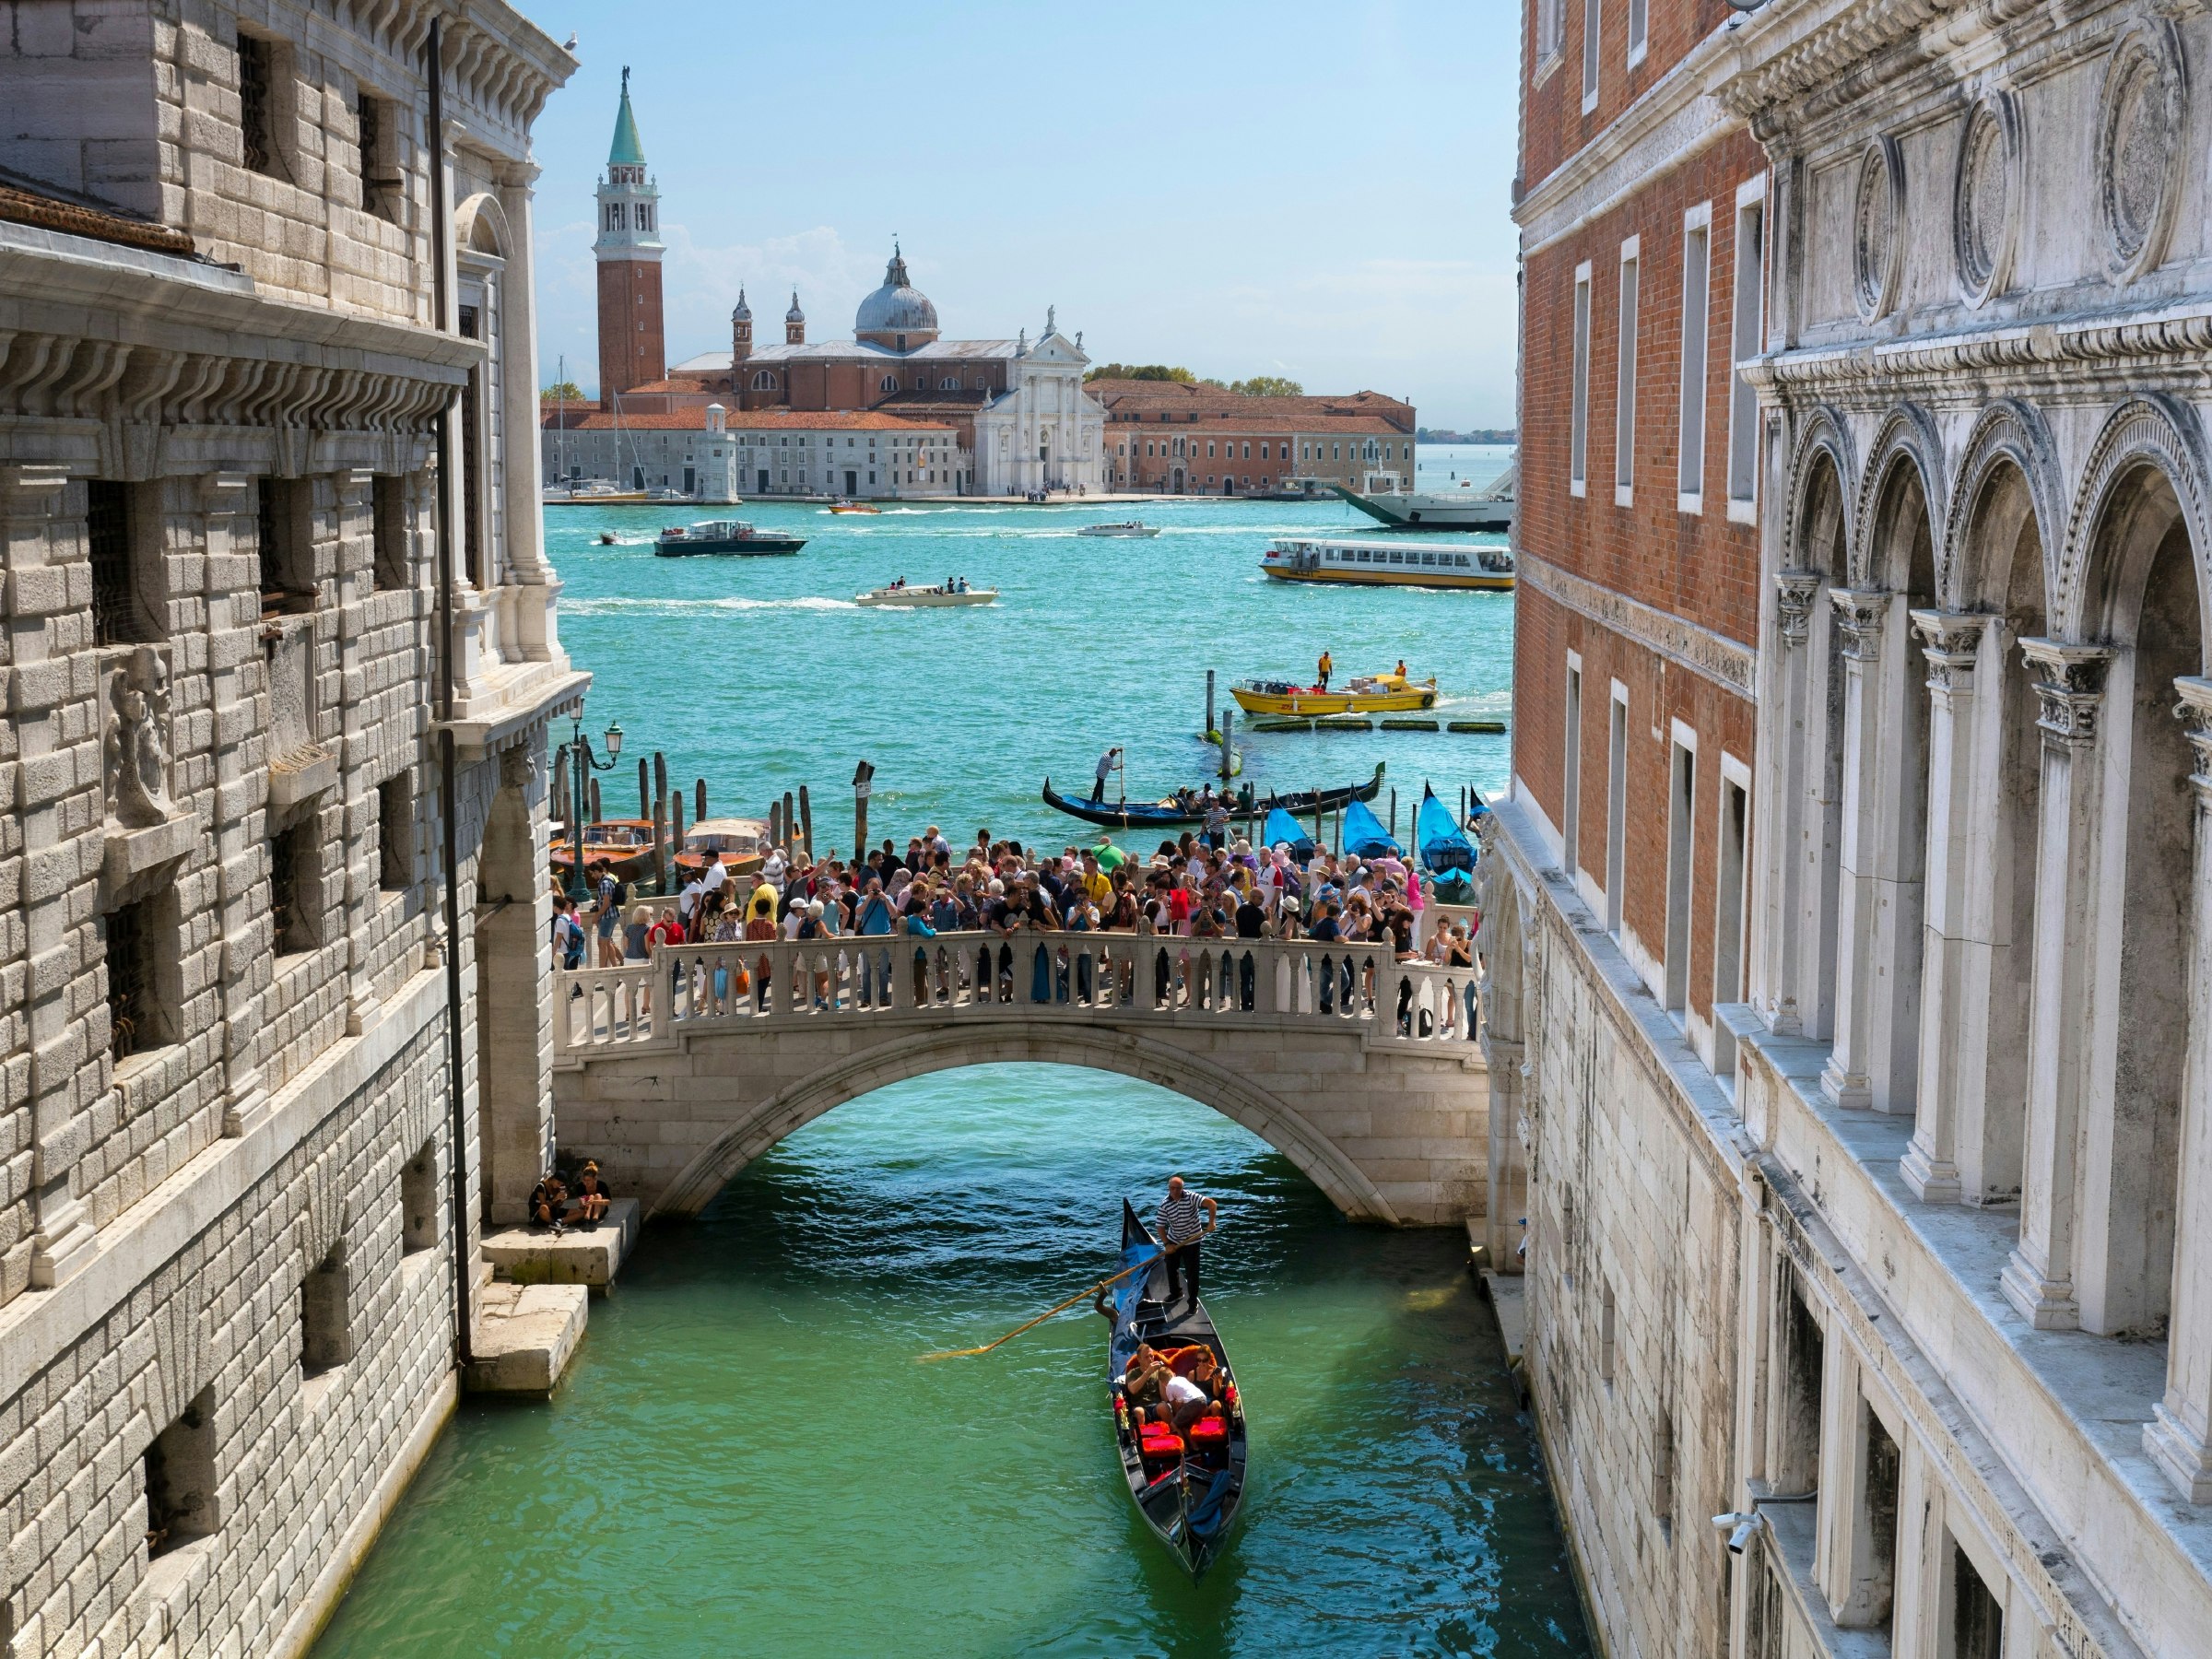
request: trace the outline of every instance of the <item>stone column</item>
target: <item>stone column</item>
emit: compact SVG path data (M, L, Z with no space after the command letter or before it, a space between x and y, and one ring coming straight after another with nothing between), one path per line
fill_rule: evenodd
M221 1014L225 1135L244 1135L265 1117L269 1107L256 1045L263 993L271 982L273 940L263 880L261 825L265 816L266 672L257 638L260 623L257 546L246 539L256 515L253 479L242 473L211 473L200 479L205 516L205 585L209 637L209 756L214 775L208 830L214 851L219 938L218 976Z
M1864 1108L1873 1103L1867 1071L1877 948L1877 927L1879 896L1876 890L1887 795L1883 768L1891 759L1882 739L1880 663L1883 632L1899 596L1878 592L1830 589L1836 626L1842 630L1844 731L1841 775L1842 801L1835 978L1836 1002L1831 1052L1820 1079L1823 1095L1839 1107Z
M1924 643L1931 701L1923 990L1915 1135L1900 1165L1904 1182L1923 1201L1954 1203L1962 1198L1960 1137L1985 1132L1988 1102L1983 1100L1991 956L1991 827L1999 733L1984 715L1994 711L1996 700L1976 700L1975 684L1978 657L1986 641L2001 665L2006 630L1999 618L1915 609L1911 619ZM1977 1151L1963 1156L1978 1166L1983 1162Z
M1804 770L1808 763L1806 736L1813 718L1813 655L1807 648L1814 605L1825 579L1814 571L1784 571L1776 575L1775 648L1762 654L1762 670L1771 677L1759 704L1759 786L1754 793L1752 914L1759 920L1749 930L1748 995L1767 1025L1778 1034L1794 1035L1802 1030L1806 1004L1803 990L1800 940L1805 927L1806 874L1798 817L1806 809L1809 788Z
M2144 1446L2190 1503L2212 1502L2212 1020L2206 1005L2212 993L2212 680L2192 677L2175 680L2181 699L2175 712L2185 724L2194 763L2190 782L2193 803L2193 896L2188 972L2189 1028L2183 1081L2181 1153L2166 1388L2143 1432Z
M2080 1321L2074 1282L2080 1119L2093 1062L2086 1017L2096 930L2097 860L2104 755L2101 721L2108 673L2116 653L2112 648L2033 639L2021 641L2041 708L2042 745L2028 1088L2019 1238L2000 1280L2005 1296L2038 1329L2071 1329Z

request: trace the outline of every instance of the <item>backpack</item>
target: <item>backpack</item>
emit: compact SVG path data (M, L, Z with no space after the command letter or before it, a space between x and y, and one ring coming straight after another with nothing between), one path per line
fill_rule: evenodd
M629 901L629 883L617 877L613 888L612 904L618 910L626 909Z

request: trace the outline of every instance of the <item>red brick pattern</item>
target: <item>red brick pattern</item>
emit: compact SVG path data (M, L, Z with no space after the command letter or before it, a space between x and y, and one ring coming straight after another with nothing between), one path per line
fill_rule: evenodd
M602 397L664 379L666 373L661 266L656 262L626 260L600 262L597 266L600 390Z
M1524 263L1518 541L1527 554L1748 646L1756 642L1759 607L1758 526L1730 522L1727 499L1737 188L1767 165L1757 141L1742 130L1649 180L1630 197ZM1750 701L1522 584L1517 600L1514 769L1544 813L1563 830L1567 653L1581 653L1583 677L1577 863L1602 888L1606 875L1611 682L1628 690L1622 922L1654 959L1665 952L1675 719L1697 734L1692 847L1689 1006L1711 1017L1723 750L1750 767L1755 715ZM1526 97L1524 134L1524 178L1556 168L1726 12L1718 0L1682 9L1653 4L1651 55L1631 76L1621 69L1627 0L1606 0L1600 110L1586 121L1580 112L1582 5L1568 0L1567 54L1560 65ZM1686 213L1711 204L1701 512L1679 510L1682 295ZM1621 248L1630 236L1639 239L1631 502L1615 502ZM1585 494L1571 491L1575 271L1591 265Z
M1627 65L1630 0L1599 0L1599 65L1597 105L1590 114L1583 113L1585 0L1556 0L1564 9L1564 49L1554 63L1539 65L1542 80L1524 88L1521 178L1524 189L1533 188L1599 134L1697 45L1733 15L1725 0L1646 0L1649 17L1646 53L1632 69ZM1537 0L1523 6L1524 65L1536 65Z

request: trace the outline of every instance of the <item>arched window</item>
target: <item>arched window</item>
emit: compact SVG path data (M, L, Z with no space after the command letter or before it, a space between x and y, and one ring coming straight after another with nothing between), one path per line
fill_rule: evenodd
M772 371L764 370L756 373L752 382L752 389L766 391L775 389L777 382L776 377Z
M961 379L957 375L944 378L940 383L940 389L947 391L958 391L961 389Z
M653 207L647 204L641 204L638 208L638 229L641 231L650 232L653 229Z
M895 393L899 388L898 381L896 375L887 375L882 378L879 388L880 392L886 394Z

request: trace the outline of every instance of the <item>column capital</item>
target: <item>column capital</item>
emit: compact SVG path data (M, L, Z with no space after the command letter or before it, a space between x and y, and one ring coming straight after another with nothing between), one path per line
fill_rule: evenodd
M1878 659L1883 629L1894 594L1885 591L1830 588L1829 597L1836 614L1838 625L1844 630L1843 652L1845 658L1869 664Z
M2173 683L2179 698L2173 712L2183 722L2193 753L2194 768L2190 782L2201 803L2212 806L2212 678L2193 676L2177 677Z
M2100 736L2098 726L2110 666L2117 653L2112 647L2068 643L2043 638L2030 638L2019 641L2025 661L2034 677L2034 687L2042 708L2038 724L2048 735L2068 745L2085 746Z
M1804 643L1808 636L1811 609L1824 579L1818 572L1805 571L1785 571L1778 573L1775 579L1782 637L1784 645L1793 647Z
M2003 619L1990 613L1951 613L1930 609L1912 609L1909 614L1914 629L1924 641L1924 651L1930 666L1928 685L1936 690L1963 690L1971 688L1980 646L1991 625Z

